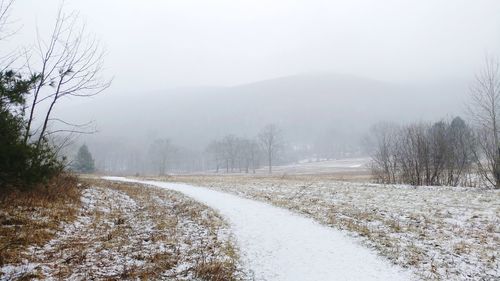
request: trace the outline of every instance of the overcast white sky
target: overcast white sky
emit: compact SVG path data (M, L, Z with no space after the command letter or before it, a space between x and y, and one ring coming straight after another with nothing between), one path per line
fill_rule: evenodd
M302 0L210 0L87 0L83 1L67 0L67 9L79 10L89 28L99 36L109 52L105 62L109 72L115 76L113 91L152 90L183 86L218 85L231 85L299 73L322 72L348 73L382 80L435 79L446 77L469 78L478 69L486 52L500 54L500 0L377 0ZM23 27L22 32L10 40L12 44L27 44L34 42L35 26L39 26L42 33L50 27L60 0L18 0L12 15Z

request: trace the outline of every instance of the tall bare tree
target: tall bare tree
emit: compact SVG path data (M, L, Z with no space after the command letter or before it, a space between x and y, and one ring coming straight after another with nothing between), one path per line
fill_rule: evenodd
M110 86L111 80L102 78L104 51L96 38L86 32L85 25L81 24L77 13L66 13L61 5L58 12L53 29L49 37L45 40L39 33L35 54L27 57L28 70L33 74L37 74L39 78L32 92L30 107L27 110L27 128L24 138L25 143L29 142L33 136L36 136L35 142L38 147L46 137L52 134L61 132L82 133L89 132L83 129L90 124L75 124L53 117L55 107L64 97L89 97L100 93ZM68 129L60 129L53 131L49 131L50 122L57 122ZM41 126L33 131L34 116L42 116ZM46 101L47 106L39 106Z
M500 106L500 63L497 57L486 57L483 69L477 74L474 82L471 87L470 91L471 103L469 107L469 112L478 130L478 141L479 147L482 153L476 157L480 173L484 179L496 188L500 188L500 142L499 138Z
M259 140L263 150L266 154L268 165L268 170L271 175L272 172L272 166L274 161L283 145L282 135L281 131L277 126L273 124L269 124L262 129L258 136Z
M149 151L150 156L154 166L158 169L159 176L165 176L168 169L168 162L172 156L175 149L171 143L170 139L156 139L151 145Z

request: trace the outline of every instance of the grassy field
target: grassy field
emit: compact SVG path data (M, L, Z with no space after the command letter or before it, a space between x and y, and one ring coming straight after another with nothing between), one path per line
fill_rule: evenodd
M87 179L76 189L76 181L71 183L71 196L66 197L66 190L59 190L60 198L40 200L33 194L13 195L2 201L0 221L2 256L0 267L0 279L29 279L33 278L46 279L87 280L91 279L120 280L142 279L193 280L239 280L243 274L238 267L238 253L234 246L227 225L221 217L212 210L178 193L156 188L145 188L141 185L111 182L94 179Z
M230 176L176 176L162 179L177 182L183 182L206 187L262 201L291 210L312 218L326 225L343 230L359 238L360 242L374 249L380 254L394 263L411 269L424 280L494 280L500 276L499 256L500 234L500 191L477 189L442 187L419 187L384 185L344 181L338 181L339 175L330 175Z
M42 186L38 186L29 191L12 190L5 193L0 196L0 266L11 264L18 264L32 256L27 250L30 247L37 247L42 246L55 236L57 232L62 230L62 225L72 223L77 217L81 204L80 199L82 190L79 186L77 178L69 176L60 176L49 183L48 187Z
M49 188L41 187L29 192L11 192L0 197L0 279L98 279L117 280L121 279L240 280L248 277L239 264L239 256L228 225L215 211L177 192L130 183L115 183L94 178L78 179L72 177L61 177L54 181ZM278 175L274 176L226 175L178 176L154 179L202 186L279 206L312 218L323 224L342 230L393 263L410 269L424 280L496 280L500 275L500 191L474 188L434 187L414 187L399 185L382 185L366 183L362 174L346 174L336 173L316 175Z

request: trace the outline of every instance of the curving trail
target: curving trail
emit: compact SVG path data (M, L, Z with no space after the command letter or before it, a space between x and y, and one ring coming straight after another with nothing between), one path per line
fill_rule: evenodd
M321 225L310 219L295 214L289 211L260 202L205 188L182 184L154 181L142 181L116 177L105 177L105 179L141 183L178 191L197 200L216 210L227 219L230 224L239 247L243 265L254 274L255 280L297 281L344 280L410 280L414 278L410 273L394 266L368 249L360 245L338 230Z

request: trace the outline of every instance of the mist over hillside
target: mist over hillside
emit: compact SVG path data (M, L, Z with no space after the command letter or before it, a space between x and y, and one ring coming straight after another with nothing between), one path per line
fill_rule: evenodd
M266 124L275 123L281 127L289 143L310 144L327 135L355 138L364 134L369 126L379 121L405 122L411 120L433 120L463 114L463 107L467 92L467 81L454 80L422 83L393 83L377 81L355 76L327 74L311 74L284 77L229 87L180 88L148 93L108 93L78 106L61 108L60 113L64 118L75 121L84 121L90 115L96 122L99 133L82 139L95 140L115 136L120 139L127 137L127 141L142 142L159 137L170 138L174 141L195 149L202 149L211 140L229 134L252 137Z

